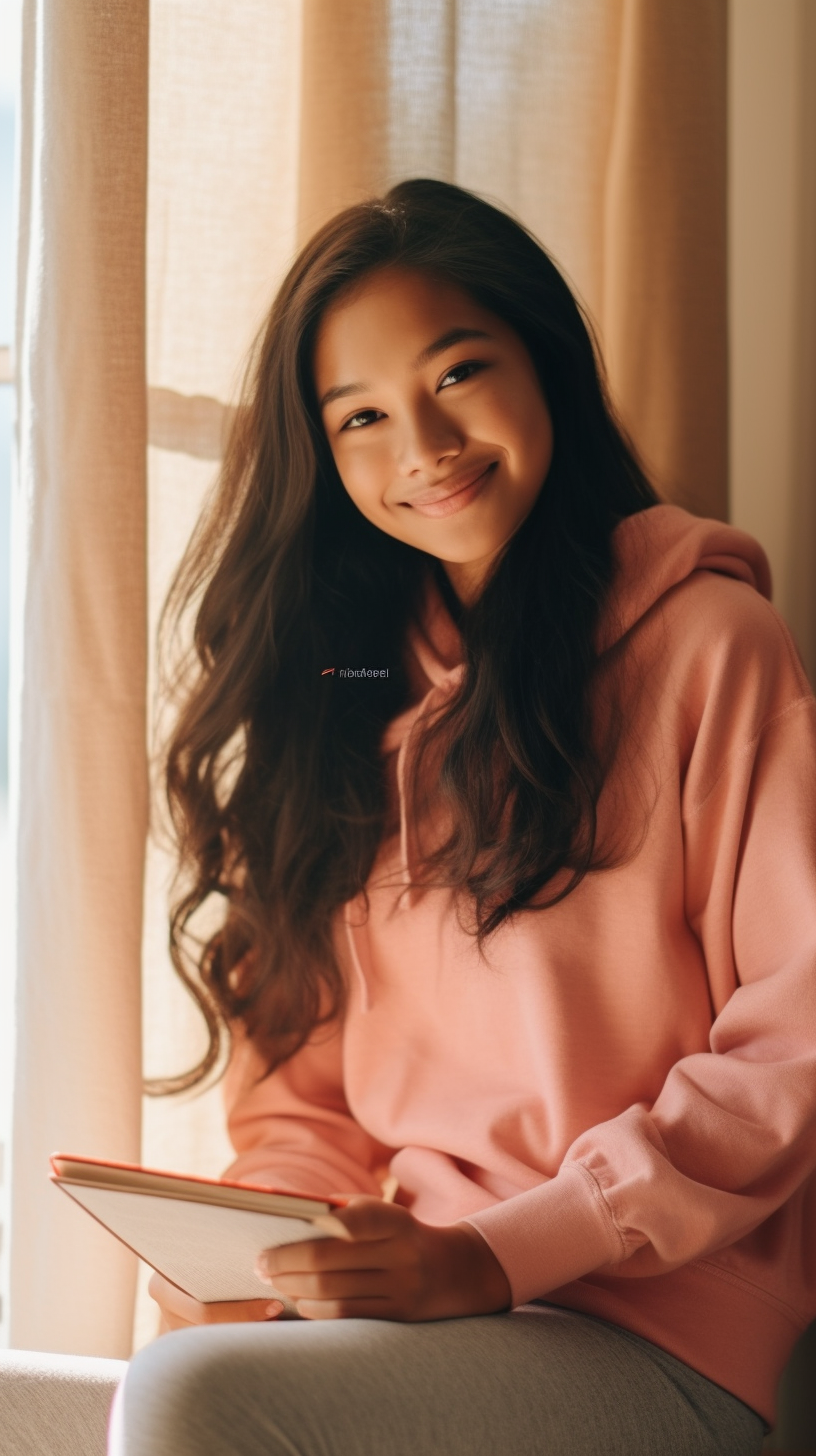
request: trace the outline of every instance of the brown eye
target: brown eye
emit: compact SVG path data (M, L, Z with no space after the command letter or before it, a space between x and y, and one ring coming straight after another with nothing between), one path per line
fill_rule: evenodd
M381 412L374 410L363 410L354 415L342 425L341 430L358 429L363 427L373 422L378 418L383 417Z
M448 380L452 385L461 382L486 367L481 361L466 361L453 367L443 376L438 388L450 387Z

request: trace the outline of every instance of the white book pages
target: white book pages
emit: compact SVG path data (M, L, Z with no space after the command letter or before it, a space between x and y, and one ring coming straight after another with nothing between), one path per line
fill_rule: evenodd
M121 1189L141 1193L153 1193L180 1199L297 1216L330 1215L332 1203L298 1194L289 1194L272 1189L234 1184L210 1179L190 1178L162 1171L108 1163L92 1159L73 1159L55 1153L51 1159L53 1173L62 1183L79 1184L114 1190Z
M292 1302L256 1277L253 1267L258 1254L267 1247L331 1236L308 1220L120 1190L61 1184L63 1190L166 1278L197 1299L205 1303L279 1297L291 1313L294 1309Z

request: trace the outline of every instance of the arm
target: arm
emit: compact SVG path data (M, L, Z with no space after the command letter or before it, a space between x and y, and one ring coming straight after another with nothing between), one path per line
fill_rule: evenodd
M466 1219L489 1243L509 1277L516 1304L600 1270L622 1276L657 1275L734 1244L762 1224L806 1181L816 1161L816 705L772 618L764 619L774 645L758 643L754 662L738 662L740 673L754 672L753 701L747 712L744 676L737 695L727 673L706 708L685 785L684 829L687 917L705 953L714 1014L708 1050L684 1058L673 1067L653 1105L638 1104L576 1138L553 1180ZM749 721L741 721L727 754L715 760L704 744L727 739L724 726L737 698Z
M269 1250L258 1265L258 1275L295 1299L304 1318L366 1317L417 1320L488 1312L508 1306L511 1291L503 1270L481 1234L465 1226L435 1229L420 1223L405 1209L382 1201L379 1175L393 1153L364 1132L350 1115L342 1089L341 1037L338 1028L325 1028L273 1075L258 1080L264 1067L248 1041L236 1038L225 1087L229 1132L238 1155L225 1177L260 1181L318 1195L352 1191L360 1193L339 1216L351 1238L308 1241ZM263 1302L242 1318L270 1318ZM176 1312L189 1322L189 1308ZM234 1306L222 1318L235 1319Z
M293 1057L269 1075L264 1075L264 1063L254 1045L236 1028L230 1062L223 1085L229 1135L237 1156L224 1173L225 1178L264 1183L322 1197L338 1193L381 1194L381 1176L394 1152L380 1144L356 1123L347 1105L343 1088L341 1027L335 1024L319 1029Z
M270 1075L264 1075L264 1064L256 1049L237 1027L233 1029L232 1053L223 1086L229 1132L237 1157L222 1175L230 1180L255 1182L323 1197L340 1192L380 1195L379 1175L391 1154L356 1124L346 1104L342 1084L341 1037L338 1026L323 1028L292 1058ZM161 1332L197 1324L262 1321L277 1317L284 1306L270 1298L233 1303L203 1304L154 1272L148 1290L161 1309ZM378 1205L378 1198L365 1200Z
M350 1238L307 1241L267 1251L257 1268L258 1275L297 1300L298 1311L306 1318L332 1318L351 1315L411 1320L483 1312L506 1307L511 1293L504 1273L482 1236L464 1226L438 1230L419 1223L407 1210L381 1200L378 1173L391 1153L356 1125L345 1103L340 1078L340 1037L336 1028L318 1033L296 1056L265 1078L259 1055L245 1039L236 1038L225 1089L231 1136L239 1156L224 1175L323 1196L337 1192L360 1191L337 1217L346 1225ZM275 1319L284 1306L270 1299L203 1305L154 1272L148 1289L162 1310L162 1332L197 1324Z

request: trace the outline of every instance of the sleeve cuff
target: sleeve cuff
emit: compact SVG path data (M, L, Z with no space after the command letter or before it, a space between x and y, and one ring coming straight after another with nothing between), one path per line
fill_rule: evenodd
M627 1255L624 1242L594 1177L578 1163L563 1166L556 1177L532 1189L459 1220L476 1228L500 1262L511 1286L513 1307L526 1303L609 1264L619 1262Z

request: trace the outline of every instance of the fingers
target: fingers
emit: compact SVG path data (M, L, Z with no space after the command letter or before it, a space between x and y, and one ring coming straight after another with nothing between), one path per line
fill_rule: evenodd
M197 1301L159 1274L154 1271L148 1283L148 1293L159 1304L164 1320L173 1328L179 1320L183 1324L197 1323L196 1313L200 1307Z
M265 1250L256 1261L256 1274L277 1292L292 1299L300 1316L310 1319L361 1317L400 1319L418 1318L426 1300L428 1249L436 1234L418 1223L407 1209L375 1198L360 1195L334 1216L342 1221L351 1241L332 1238L302 1241Z
M407 1210L376 1198L360 1196L351 1201L347 1207L332 1216L332 1220L341 1224L345 1237L302 1241L283 1245L263 1251L256 1262L256 1274L266 1282L275 1283L279 1274L300 1271L342 1270L384 1268L394 1261L394 1249L388 1246L409 1235L413 1225L413 1219Z
M286 1274L276 1274L274 1280L275 1290L296 1300L299 1309L301 1300L342 1300L352 1298L380 1298L389 1293L393 1280L391 1273L388 1269L356 1269L345 1271L293 1272Z
M187 1328L192 1328L188 1321L183 1320L176 1316L162 1313L160 1320L158 1330L159 1335L165 1334L178 1329Z
M209 1325L238 1322L260 1322L275 1318L281 1313L284 1307L280 1300L263 1299L237 1302L216 1302L199 1305L202 1314L199 1323Z
M379 1198L361 1195L350 1200L346 1207L333 1213L332 1217L345 1227L352 1239L366 1241L373 1241L390 1238L408 1231L414 1220L407 1209L393 1203L388 1203Z
M258 1258L255 1269L259 1278L272 1285L275 1292L292 1299L301 1317L317 1319L353 1317L408 1318L422 1283L418 1261L419 1251L418 1226L409 1211L374 1198L358 1197L340 1214L353 1240L349 1242L336 1239L308 1240L267 1249Z
M302 1318L313 1320L344 1319L351 1318L384 1319L397 1319L401 1317L395 1310L392 1302L384 1298L353 1298L342 1300L329 1300L321 1301L299 1300L297 1305L298 1311Z
M260 1322L275 1318L284 1310L281 1300L266 1298L244 1301L203 1303L183 1291L159 1274L154 1272L148 1284L148 1291L160 1306L162 1313L162 1321L170 1330L195 1325L208 1325L237 1322Z
M350 1240L352 1236L345 1226L335 1214L326 1214L313 1217L311 1221L314 1226L335 1239Z
M382 1240L364 1244L327 1239L301 1242L281 1246L263 1251L256 1260L255 1273L266 1282L275 1283L279 1275L295 1272L317 1272L325 1270L342 1270L383 1267L388 1263L388 1240Z

